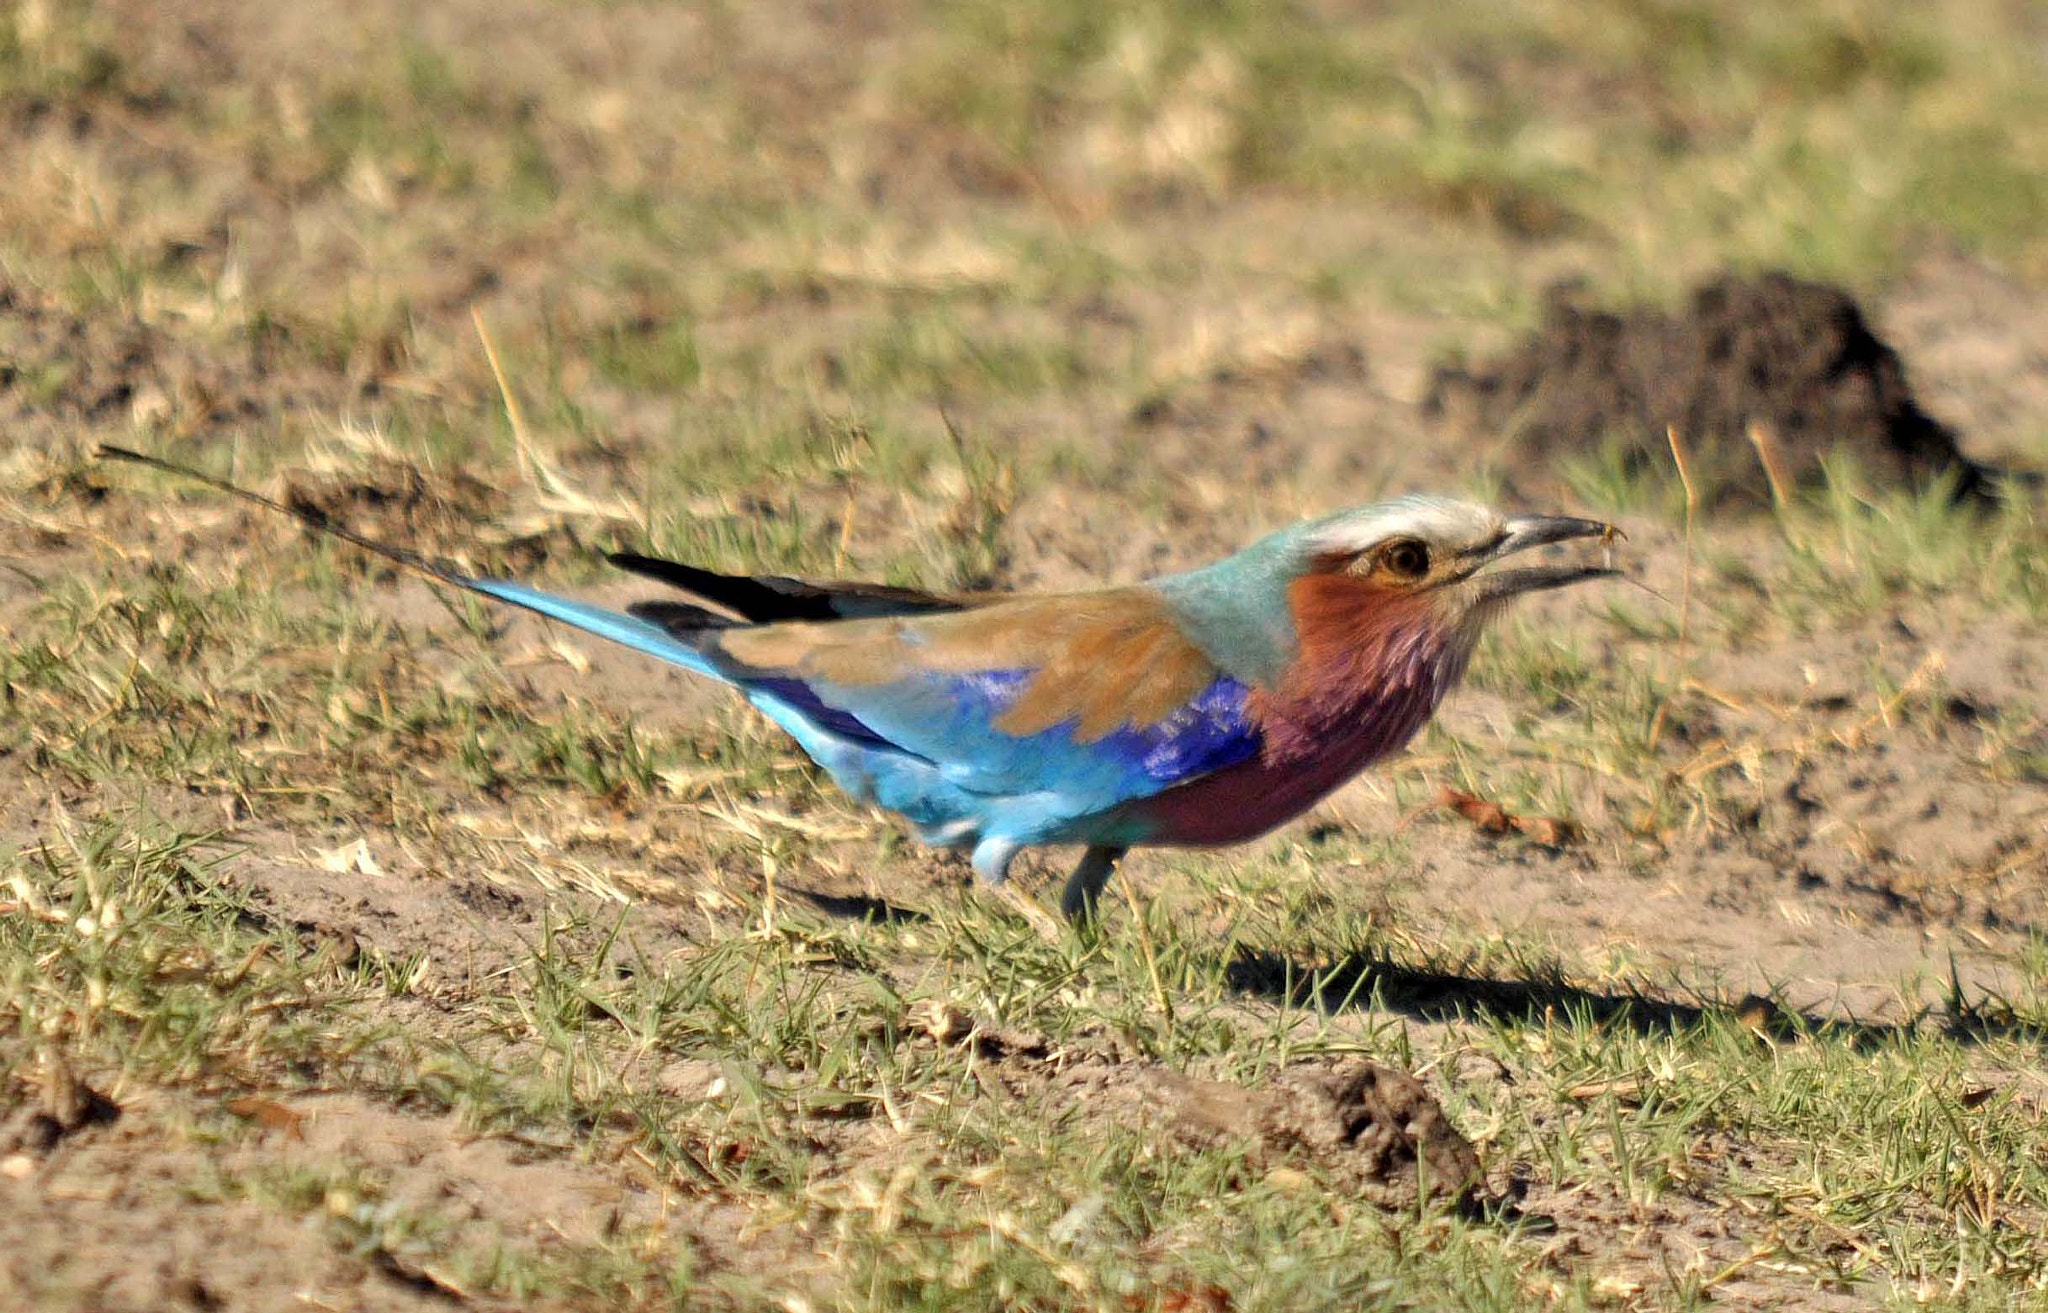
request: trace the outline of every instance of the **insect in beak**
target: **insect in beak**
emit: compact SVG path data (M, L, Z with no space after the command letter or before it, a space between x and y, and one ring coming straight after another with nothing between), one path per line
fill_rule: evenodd
M1529 592L1557 588L1587 580L1617 576L1621 573L1612 566L1612 546L1626 535L1614 524L1575 517L1532 515L1512 517L1504 523L1502 536L1476 553L1468 575L1504 558L1539 547L1578 540L1597 539L1605 550L1602 565L1568 564L1519 567L1494 571L1478 578L1479 601L1500 601Z

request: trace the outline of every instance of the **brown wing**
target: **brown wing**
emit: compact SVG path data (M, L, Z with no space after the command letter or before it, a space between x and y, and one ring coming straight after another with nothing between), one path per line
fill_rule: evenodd
M1147 727L1164 722L1214 682L1219 672L1210 658L1182 633L1155 590L1139 587L1020 599L952 611L828 623L798 622L726 630L717 637L713 650L751 670L800 678L831 702L831 690L878 689L924 674L964 677L1030 671L1022 691L992 724L1007 735L1026 736L1072 720L1077 741L1090 743L1124 726Z

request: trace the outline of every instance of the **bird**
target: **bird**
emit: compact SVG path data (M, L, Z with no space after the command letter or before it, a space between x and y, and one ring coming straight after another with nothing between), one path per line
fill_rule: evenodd
M1519 596L1620 574L1608 563L1502 564L1535 549L1589 538L1610 545L1622 532L1604 521L1553 514L1513 514L1450 498L1409 494L1295 523L1209 564L1137 583L1066 592L954 594L860 582L812 582L779 575L732 575L632 552L609 553L610 564L674 590L616 611L507 580L480 577L185 466L123 448L100 447L100 457L152 466L272 510L448 585L526 610L730 686L781 729L852 798L903 817L927 845L968 852L975 873L1000 886L1022 850L1078 843L1084 852L1062 890L1061 909L1070 920L1090 920L1117 865L1132 847L1213 848L1248 842L1295 818L1370 765L1398 752L1424 727L1462 676L1485 625Z

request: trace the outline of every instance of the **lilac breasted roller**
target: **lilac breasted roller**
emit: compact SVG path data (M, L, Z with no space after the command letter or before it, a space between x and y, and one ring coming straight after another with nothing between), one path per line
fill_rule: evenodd
M636 554L612 554L613 565L671 586L679 596L633 604L623 614L502 580L480 578L180 466L119 448L100 454L162 468L268 507L451 585L526 609L732 686L784 730L852 797L901 815L928 844L970 851L978 875L999 884L1022 848L1074 843L1086 849L1061 898L1069 917L1087 915L1118 861L1131 846L1210 847L1250 840L1294 817L1417 734L1462 674L1483 626L1516 596L1617 573L1588 563L1488 568L1536 546L1616 535L1609 524L1561 515L1508 515L1461 501L1413 495L1340 512L1280 530L1215 563L1137 584L1041 595L952 595L861 583L813 583L777 576L734 576Z

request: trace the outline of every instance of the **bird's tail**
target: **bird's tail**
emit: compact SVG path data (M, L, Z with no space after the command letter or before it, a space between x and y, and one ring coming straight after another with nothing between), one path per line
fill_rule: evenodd
M670 603L671 610L690 610L702 616L701 625L680 624L681 616L665 615L668 625L553 595L517 583L470 576L449 562L370 539L332 521L315 509L285 504L191 468L121 447L103 445L97 449L99 458L132 462L186 478L299 522L318 531L449 585L536 613L644 653L729 682L729 677L712 665L691 641L692 632L710 631L730 622L709 612Z

